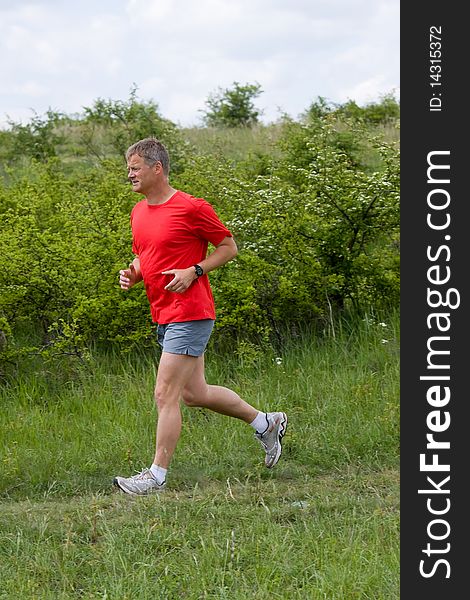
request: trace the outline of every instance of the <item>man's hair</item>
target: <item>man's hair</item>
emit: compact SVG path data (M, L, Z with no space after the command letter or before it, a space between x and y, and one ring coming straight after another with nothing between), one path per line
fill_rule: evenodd
M169 156L167 149L157 138L145 138L130 146L126 152L126 161L133 155L137 155L143 158L146 164L152 166L159 162L162 164L163 171L166 176L168 176L170 167Z

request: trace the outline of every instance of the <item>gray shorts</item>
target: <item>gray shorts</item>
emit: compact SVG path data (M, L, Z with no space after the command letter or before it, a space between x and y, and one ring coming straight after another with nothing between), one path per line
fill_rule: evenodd
M192 321L171 323L157 326L157 339L164 352L194 356L200 356L204 353L214 325L214 321L210 319Z

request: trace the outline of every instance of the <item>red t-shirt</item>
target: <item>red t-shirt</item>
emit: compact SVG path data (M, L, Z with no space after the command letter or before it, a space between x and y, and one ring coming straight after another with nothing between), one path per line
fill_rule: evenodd
M149 204L145 198L134 206L131 213L131 223L133 238L133 252L139 257L141 270L153 321L160 324L206 319L215 319L215 307L208 276L204 275L195 280L185 292L181 294L164 290L165 286L173 279L175 275L162 275L163 271L188 268L202 261L206 256L209 241L216 247L226 237L231 235L230 231L222 224L211 205L206 201L177 190L166 203L158 205Z

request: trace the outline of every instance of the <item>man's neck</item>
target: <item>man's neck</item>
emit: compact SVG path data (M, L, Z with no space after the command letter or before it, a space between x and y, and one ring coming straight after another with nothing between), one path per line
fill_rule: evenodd
M169 200L177 190L173 188L169 184L156 188L145 194L148 204L155 205L163 204Z

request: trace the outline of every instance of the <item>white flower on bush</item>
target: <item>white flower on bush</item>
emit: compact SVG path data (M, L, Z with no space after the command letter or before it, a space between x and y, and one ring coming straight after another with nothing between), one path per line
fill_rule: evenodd
M277 365L281 365L282 363L282 358L280 357L276 357L274 360L274 361Z

